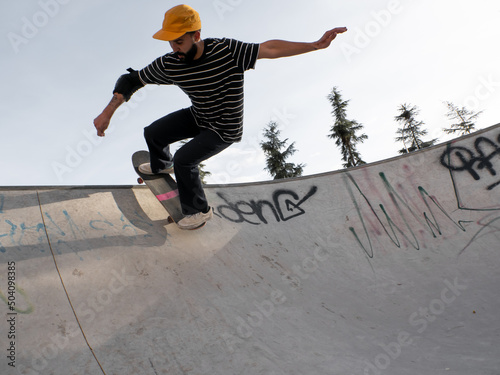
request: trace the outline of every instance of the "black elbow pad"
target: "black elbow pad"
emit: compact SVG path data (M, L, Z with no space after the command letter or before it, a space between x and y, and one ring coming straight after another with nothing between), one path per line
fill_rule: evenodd
M124 75L120 76L115 85L113 93L118 93L123 95L126 101L129 101L131 97L136 91L144 86L139 77L138 71L131 68L128 68L129 73Z

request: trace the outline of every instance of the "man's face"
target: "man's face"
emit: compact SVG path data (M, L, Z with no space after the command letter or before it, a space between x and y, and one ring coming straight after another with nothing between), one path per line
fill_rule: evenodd
M181 60L187 63L189 63L193 61L198 49L196 43L196 34L184 34L183 36L173 41L169 42L173 51L178 57Z

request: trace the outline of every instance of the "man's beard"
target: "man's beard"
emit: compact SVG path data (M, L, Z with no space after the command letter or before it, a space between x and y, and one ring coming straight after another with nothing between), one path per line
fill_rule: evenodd
M196 55L198 49L196 44L193 44L193 46L191 48L187 53L177 52L177 57L184 61L184 62L188 64L193 62Z

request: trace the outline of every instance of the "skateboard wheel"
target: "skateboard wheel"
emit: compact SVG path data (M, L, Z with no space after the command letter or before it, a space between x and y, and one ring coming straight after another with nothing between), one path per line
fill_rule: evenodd
M175 222L171 216L169 216L167 220L170 224Z
M139 178L138 176L137 181L139 184L143 184L144 182L144 181L140 176Z

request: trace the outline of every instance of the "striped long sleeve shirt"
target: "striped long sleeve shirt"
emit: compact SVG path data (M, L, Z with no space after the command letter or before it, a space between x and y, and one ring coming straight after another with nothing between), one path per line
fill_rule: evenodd
M191 109L199 127L213 130L227 143L237 142L241 140L243 131L244 71L254 69L259 51L259 44L246 43L232 39L204 39L204 50L201 57L189 64L180 60L173 52L158 58L139 72L139 77L143 84L158 84L175 85L188 95L192 104Z

